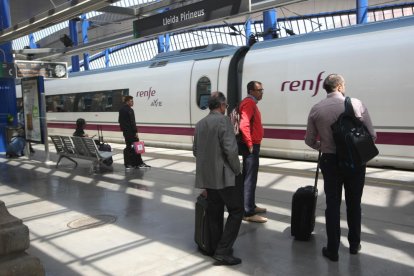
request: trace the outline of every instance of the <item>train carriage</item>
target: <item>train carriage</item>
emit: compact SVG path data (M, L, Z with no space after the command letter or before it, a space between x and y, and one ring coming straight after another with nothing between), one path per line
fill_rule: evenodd
M68 80L45 81L49 133L69 134L73 132L74 123L78 117L85 118L89 125L89 133L96 129L96 124L102 125L108 141L124 141L117 122L119 108L124 95L134 96L134 108L141 138L151 145L191 148L194 125L209 112L206 106L208 95L217 89L226 93L231 108L246 95L246 84L252 80L262 81L265 91L263 100L259 103L265 130L261 153L266 156L307 160L315 160L315 152L304 144L304 138L308 112L314 104L326 97L326 93L322 88L323 79L330 73L339 73L345 77L347 95L360 99L366 104L378 134L377 143L381 154L371 161L372 165L414 169L414 112L411 106L414 99L414 83L410 80L414 58L412 51L414 45L414 16L400 19L302 35L257 43L250 47L238 47L223 45L212 45L159 54L153 60L104 70L96 70L71 74Z
M344 76L346 83L346 94L361 100L366 104L378 135L377 141L381 155L370 163L393 166L413 168L414 144L414 112L412 108L414 85L410 80L414 58L411 52L414 45L414 18L402 19L310 34L302 36L266 42L255 45L246 55L243 68L243 88L252 79L263 81L265 90L263 100L259 103L263 118L265 130L265 139L262 146L265 155L299 159L309 159L309 155L315 156L315 152L303 143L308 113L313 105L326 97L326 93L322 88L323 79L330 73L338 73ZM406 165L398 164L403 161Z

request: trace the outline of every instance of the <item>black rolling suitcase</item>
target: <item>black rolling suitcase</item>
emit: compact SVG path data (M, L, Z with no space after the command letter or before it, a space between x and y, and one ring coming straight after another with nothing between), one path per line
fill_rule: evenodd
M207 198L201 194L197 198L195 209L195 229L194 240L198 247L200 251L204 254L209 255L213 255L217 245L213 244L207 216L208 210L208 205ZM221 229L223 229L223 220L221 220Z
M304 241L309 240L314 229L315 223L315 213L317 201L318 192L317 188L317 184L319 169L319 165L321 154L321 152L319 152L317 167L315 178L315 182L314 186L307 186L299 188L294 194L292 200L291 228L291 235L295 237L295 239Z
M205 254L213 256L214 252L212 248L210 236L210 232L207 215L208 207L208 203L206 197L200 194L197 198L195 209L195 229L194 240L200 250Z
M137 154L136 153L133 147L128 148L127 146L123 151L124 159L124 164L130 166L134 167L139 166L142 162L139 155Z

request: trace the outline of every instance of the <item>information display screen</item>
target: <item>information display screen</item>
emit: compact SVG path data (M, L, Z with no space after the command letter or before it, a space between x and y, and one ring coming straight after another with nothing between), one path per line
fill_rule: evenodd
M63 62L53 62L31 61L19 61L15 60L16 70L16 78L23 78L41 76L47 79L64 79L68 77L67 67L67 63Z
M35 77L36 78L23 79L21 83L22 91L24 112L25 128L26 140L30 141L35 142L43 143L42 114L42 107L40 103L40 97L43 92L41 87L39 85L39 80Z

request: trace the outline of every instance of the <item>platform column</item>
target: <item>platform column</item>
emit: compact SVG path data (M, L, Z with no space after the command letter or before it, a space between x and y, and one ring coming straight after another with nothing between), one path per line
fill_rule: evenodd
M167 32L167 34L165 34L164 43L164 50L165 52L169 52L170 50L170 36Z
M275 38L276 31L277 27L277 14L275 9L271 9L263 12L263 29L264 37L263 35L264 40L269 40Z
M73 20L69 20L69 25L70 37L72 41L73 45L73 46L77 46L78 44L77 21L78 20L75 20L71 19ZM72 72L78 72L80 71L79 60L79 56L77 55L75 55L71 57L72 65Z
M110 49L105 49L105 66L107 69L110 65Z
M164 34L166 35L159 35L158 38L157 45L158 49L158 53L167 52L169 51L170 45L170 38L169 34Z
M84 45L88 43L88 28L90 27L90 23L87 19L85 14L82 14L81 16L82 28L82 41ZM84 63L83 61L84 68L85 70L89 70L89 53L84 53L83 55Z
M37 46L33 33L32 33L28 35L29 41L29 45L30 49L36 49L38 48L38 44Z
M252 36L251 27L251 21L252 20L248 19L245 24L245 29L246 41L246 45L251 46L250 44L251 42L251 34Z
M165 39L164 35L160 35L159 34L157 43L158 53L166 52L165 51L165 46L164 48Z
M158 49L158 53L167 52L169 51L170 41L170 37L168 33L164 35L160 35L159 34L157 43ZM165 8L158 11L160 13L166 12L166 11L170 10L169 8ZM159 2L162 0L158 0L155 2Z
M357 2L357 24L363 24L368 22L368 0L356 0Z
M17 112L16 93L15 80L11 78L0 78L0 152L5 152L7 144L6 137L6 127L11 124L11 125L15 125L17 121ZM9 0L0 0L0 30L8 29L11 25L10 8ZM9 63L13 63L12 48L12 42L7 42L0 45L0 62ZM12 122L8 122L8 117L12 116L13 120Z

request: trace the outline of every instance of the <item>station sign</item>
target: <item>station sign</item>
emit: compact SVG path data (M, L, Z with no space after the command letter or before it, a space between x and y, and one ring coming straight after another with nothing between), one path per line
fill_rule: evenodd
M0 78L15 78L16 76L16 72L14 63L1 63L0 61Z
M33 61L21 61L15 60L16 74L16 78L24 78L41 76L47 79L63 79L68 78L67 63L65 62L55 62Z
M133 21L134 38L139 38L151 35L154 35L193 26L194 25L232 16L248 12L250 11L250 0L205 0L168 11L141 19Z

